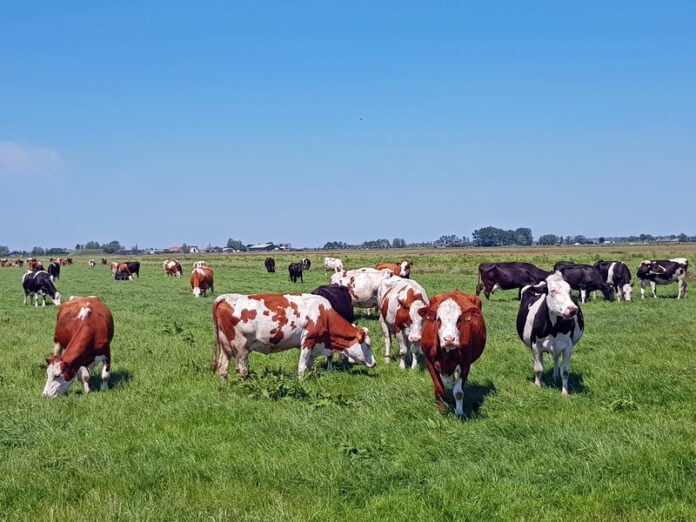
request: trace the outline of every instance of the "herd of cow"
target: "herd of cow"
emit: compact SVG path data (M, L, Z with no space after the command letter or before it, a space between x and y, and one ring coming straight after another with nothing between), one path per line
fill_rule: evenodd
M481 290L487 299L497 290L519 289L520 304L516 324L519 337L531 350L534 361L535 383L540 387L544 352L550 353L554 361L553 381L561 377L562 395L568 395L569 364L574 347L584 333L584 320L580 305L571 295L571 290L579 290L582 304L589 299L590 292L600 291L609 302L616 298L631 301L632 283L629 268L622 261L599 261L593 266L558 261L551 272L522 262L480 263L476 296L456 290L428 297L426 290L410 276L411 262L345 270L340 259L325 257L324 273L333 272L329 284L320 286L308 294L221 294L213 303L214 348L210 367L219 373L223 384L227 383L230 362L234 360L236 373L247 376L249 353L254 352L268 354L300 347L299 376L310 370L317 356L327 356L327 368L331 370L333 354L370 368L376 365L368 329L354 326L354 308L377 309L385 346L385 362L391 362L392 335L398 344L400 369L416 368L420 351L433 382L437 406L444 409L445 387L452 390L457 415L463 415L464 390L471 365L480 357L486 345L486 326L482 313ZM107 387L110 368L110 344L113 337L113 319L109 310L97 297L71 297L59 310L54 338L54 356L47 360L47 381L42 395L49 398L65 392L78 376L85 392L89 391L89 372L102 361L102 389ZM641 262L637 272L642 298L649 283L655 298L657 284L678 283L678 298L686 297L688 261L684 258ZM61 295L52 283L60 274L60 263L51 260L49 268L58 263L58 270L45 270L36 260L32 260L22 280L26 298L33 295L36 307L40 296L49 295L55 304L61 305ZM209 290L214 293L212 269L202 260L193 264L191 283L193 296L199 297ZM112 263L111 272L114 280L130 280L139 275L140 262ZM289 277L294 283L311 265L309 258L289 265ZM164 260L165 276L182 277L182 266L177 260ZM269 272L275 272L275 261L269 257L263 263Z

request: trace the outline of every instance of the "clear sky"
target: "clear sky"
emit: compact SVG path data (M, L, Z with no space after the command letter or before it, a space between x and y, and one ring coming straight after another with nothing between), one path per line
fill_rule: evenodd
M356 244L380 238L430 242L444 235L470 236L478 227L531 228L535 238L543 234L599 236L696 233L696 129L696 2L690 1L346 1L224 1L192 2L3 2L0 21L0 245L29 250L34 246L73 248L77 243L118 241L124 246L225 245L229 237L247 243L288 242L297 247L320 247L330 240Z

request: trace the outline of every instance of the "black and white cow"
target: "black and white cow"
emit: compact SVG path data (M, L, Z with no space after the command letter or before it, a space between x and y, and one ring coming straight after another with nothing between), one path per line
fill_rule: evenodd
M303 277L302 262L298 263L291 263L288 267L290 280L294 283L296 283L298 279L303 283Z
M311 267L311 262L309 258L303 258L301 262L303 270L304 271L309 271Z
M606 300L613 302L615 299L613 289L602 276L599 270L592 265L580 264L576 264L571 262L559 261L554 266L554 271L559 271L573 290L579 290L582 304L588 301L590 291L600 290L603 294Z
M479 266L479 283L475 290L478 297L483 290L486 299L490 299L490 295L499 289L505 290L514 289L520 289L525 286L536 284L546 279L551 272L541 269L530 263L516 262L500 262L498 263L481 263Z
M49 263L47 272L52 281L59 279L60 275L61 265L59 261L54 260Z
M620 301L623 295L626 302L632 301L632 277L629 269L623 261L607 261L599 260L593 266L598 269L604 281L614 290L617 300Z
M641 291L641 298L645 298L645 287L650 283L654 299L656 296L656 284L668 284L677 281L678 285L678 299L687 296L687 284L686 280L688 265L688 260L685 258L675 258L666 260L646 260L642 262L637 271L637 276L640 281Z
M29 271L23 275L22 283L25 294L24 299L24 304L27 305L27 297L32 297L34 302L34 306L38 306L38 302L40 295L43 299L42 306L46 307L46 295L50 296L54 304L60 305L62 296L56 289L49 275L46 271Z
M570 359L575 345L583 335L584 327L584 319L579 305L572 299L570 286L558 271L547 277L545 281L537 285L524 287L521 292L521 300L517 320L517 331L522 342L531 349L534 361L535 384L541 387L541 377L543 370L543 352L548 352L553 356L554 362L553 378L555 383L559 375L559 357L563 357L561 376L562 380L562 395L567 397Z
M268 273L274 273L275 271L275 262L273 258L268 256L265 260L264 265Z
M140 262L138 261L133 261L131 262L126 262L125 264L127 265L131 275L137 275L139 279Z

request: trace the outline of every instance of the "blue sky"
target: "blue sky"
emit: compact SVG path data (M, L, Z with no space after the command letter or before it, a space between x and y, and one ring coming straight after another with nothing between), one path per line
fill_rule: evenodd
M531 228L535 238L543 234L602 236L642 234L696 234L696 212L688 197L696 192L696 3L687 1L535 2L397 1L310 2L10 2L3 4L0 37L0 177L2 213L0 245L29 250L34 246L71 248L78 243L119 241L123 246L224 245L229 237L246 243L287 241L297 247L320 247L330 240L356 243L381 238L421 242L452 234L467 236L480 227Z

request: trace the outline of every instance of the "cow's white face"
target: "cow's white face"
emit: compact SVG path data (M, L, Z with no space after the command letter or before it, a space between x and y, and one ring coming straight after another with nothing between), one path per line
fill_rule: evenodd
M193 293L194 297L200 297L201 295L201 289L198 287L194 287L193 289Z
M408 338L411 343L420 343L422 335L423 325L423 318L419 312L422 309L427 305L422 301L414 301L409 308L409 314L411 322L409 334Z
M54 304L57 305L61 305L62 295L59 293L61 292L56 292L54 297L52 299Z
M61 360L55 360L54 362L50 363L47 369L47 380L43 391L42 396L48 398L55 397L67 391L73 382L74 378L68 381L65 380L61 366Z
M454 300L450 298L442 302L438 308L436 316L436 321L438 328L438 334L441 347L445 349L458 347L460 342L460 335L459 324L461 321L462 311L460 307Z
M632 288L631 284L626 283L628 284L623 285L622 290L624 297L625 301L630 302L632 301Z
M578 310L577 305L571 300L571 289L569 284L564 280L560 272L556 272L546 278L548 292L546 298L546 302L551 314L569 319L575 316Z
M371 368L375 366L376 362L371 347L371 342L367 328L363 328L364 338L362 342L356 343L348 348L344 349L343 352L352 361L357 362Z

